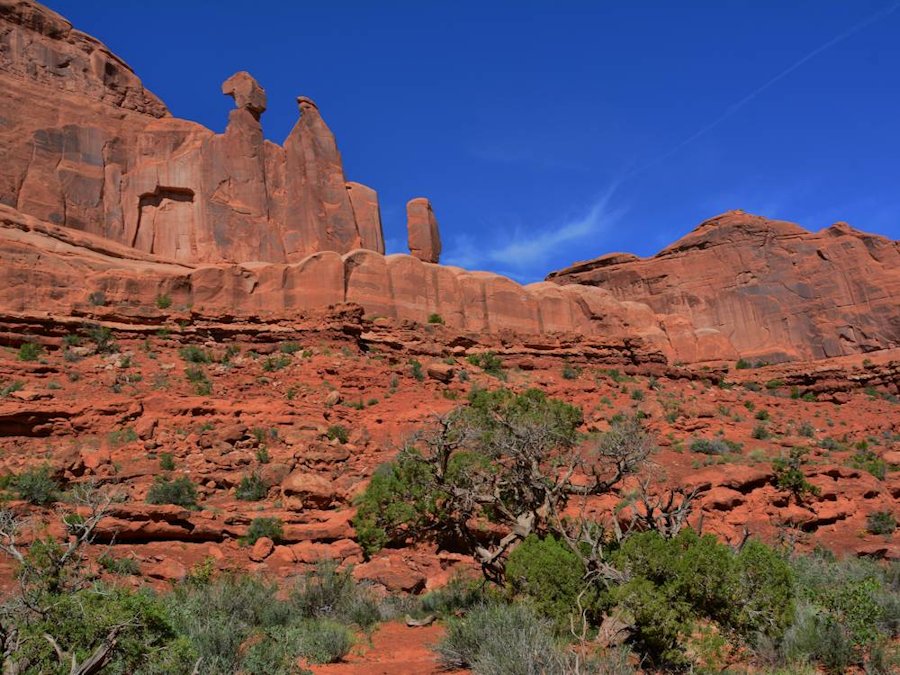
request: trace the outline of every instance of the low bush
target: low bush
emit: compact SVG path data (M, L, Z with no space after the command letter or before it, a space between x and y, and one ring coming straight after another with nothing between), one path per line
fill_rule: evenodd
M710 455L724 455L734 450L733 446L723 439L715 439L711 440L703 439L694 439L690 445L690 451Z
M19 498L37 506L48 506L59 500L60 494L60 486L49 466L44 465L39 467L33 468L11 478L10 486Z
M26 342L21 344L18 351L18 359L21 361L37 361L44 353L44 349L42 345L30 342Z
M409 360L410 369L410 373L412 377L418 381L424 381L425 376L422 364L418 360L414 359Z
M849 461L850 466L867 472L880 480L884 480L887 470L887 463L873 451L865 447L858 450Z
M160 469L167 471L171 471L175 469L175 463L174 458L171 452L162 452L159 459Z
M179 354L184 361L195 364L209 364L213 361L211 354L206 350L194 345L188 345L179 349Z
M243 501L259 501L265 498L268 492L268 485L255 471L249 475L243 477L237 487L235 493L236 498Z
M438 313L433 313L429 315L428 320L427 320L429 324L440 324L440 325L444 324L444 320Z
M520 674L565 675L574 672L575 656L558 642L555 636L552 622L542 617L528 604L520 603L510 605L492 603L473 608L462 618L451 618L448 622L446 638L436 647L440 660L448 668L468 668L479 675L516 675Z
M345 427L341 425L331 425L326 432L326 437L330 440L336 440L341 444L347 443L349 439L349 430Z
M156 306L160 309L167 309L172 306L172 302L171 297L166 294L162 294L157 296L156 301Z
M246 536L242 538L242 544L253 546L260 538L266 537L277 543L281 541L284 535L282 520L276 517L260 517L252 519Z
M157 476L147 495L147 503L156 505L169 504L177 505L186 508L195 508L197 504L197 492L194 483L186 476L180 476L174 479L163 476Z
M491 351L471 355L467 357L468 362L473 365L480 368L486 373L499 378L503 377L503 363L501 358Z
M888 511L880 511L869 514L867 518L867 532L878 535L885 535L892 534L897 528L897 522L892 512Z
M132 558L116 558L109 554L105 554L98 557L98 562L102 568L114 574L123 576L140 574L140 567L137 561Z
M356 582L349 570L339 570L334 562L328 561L320 564L297 580L289 595L288 601L294 615L308 619L328 619L358 626L364 629L372 628L380 619L377 599L368 586Z
M775 483L778 489L790 492L799 503L807 496L817 496L820 492L819 488L808 482L802 469L807 451L802 448L795 447L790 450L788 455L777 458L772 463L775 479Z

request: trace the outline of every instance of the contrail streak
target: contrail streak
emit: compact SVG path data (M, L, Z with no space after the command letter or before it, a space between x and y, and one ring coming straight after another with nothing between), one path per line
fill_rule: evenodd
M723 113L691 135L681 141L666 152L627 172L623 180L642 172L660 163L709 132L731 117L742 108L762 93L820 54L894 12L900 7L900 0L882 9L829 40L800 58L782 71L725 109Z

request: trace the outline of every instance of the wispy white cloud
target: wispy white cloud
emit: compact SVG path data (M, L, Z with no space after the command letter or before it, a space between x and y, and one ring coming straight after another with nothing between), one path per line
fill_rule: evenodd
M611 202L616 188L614 183L585 211L575 216L544 224L533 224L506 229L490 227L491 236L477 239L469 234L454 237L442 258L443 263L471 269L488 269L518 280L531 280L542 277L547 270L549 262L562 251L580 242L592 244L585 258L600 250L595 240L617 222L626 211L622 208L613 207Z

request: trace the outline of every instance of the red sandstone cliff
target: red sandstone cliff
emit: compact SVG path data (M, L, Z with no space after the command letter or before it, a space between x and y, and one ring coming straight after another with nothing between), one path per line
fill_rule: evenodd
M606 289L617 298L646 303L657 312L680 316L692 322L698 331L715 330L725 335L743 357L770 360L825 358L900 346L900 242L861 232L841 222L814 234L792 223L767 219L736 210L705 221L692 232L649 259L626 254L611 254L552 273L547 279L560 284L584 284Z

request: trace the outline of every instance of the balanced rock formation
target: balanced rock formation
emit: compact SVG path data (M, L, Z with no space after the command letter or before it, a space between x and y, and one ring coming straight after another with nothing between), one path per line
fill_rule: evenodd
M408 244L411 255L425 262L438 263L442 249L441 240L437 221L430 202L427 198L419 197L409 201L407 205L407 216Z
M246 71L235 74L222 84L222 92L236 100L225 134L217 134L199 124L171 117L165 106L142 86L137 76L99 41L75 30L64 18L29 0L0 0L0 87L3 109L0 131L0 202L42 220L95 234L140 250L182 262L295 262L315 252L329 250L344 253L359 247L384 252L377 196L369 187L346 181L334 137L311 100L299 96L300 119L282 147L264 140L260 119L266 107L266 93Z
M693 232L646 260L630 254L609 254L550 274L547 279L558 284L589 285L605 289L618 299L646 303L657 313L682 317L691 322L698 332L714 331L727 337L739 354L745 358L772 361L827 358L900 346L900 242L856 230L841 222L814 234L792 223L732 211L703 222Z

